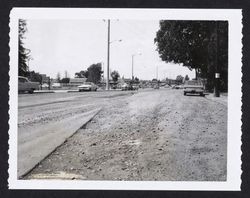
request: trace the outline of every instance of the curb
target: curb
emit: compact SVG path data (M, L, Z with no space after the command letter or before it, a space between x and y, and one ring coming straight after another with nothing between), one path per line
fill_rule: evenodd
M38 94L49 93L55 93L55 91L34 91L34 94Z
M45 155L40 157L42 158L38 160L40 161L34 163L34 165L30 165L32 166L26 169L28 170L22 171L24 172L19 174L18 177L19 179L23 179L44 160L49 156L58 148L62 145L71 137L81 129L85 127L98 113L102 110L102 108L97 108L99 109L93 110L91 110L95 112L81 125L80 126L77 130L75 130L64 138L59 142L57 143L53 149L51 147L51 149L47 154L43 154Z

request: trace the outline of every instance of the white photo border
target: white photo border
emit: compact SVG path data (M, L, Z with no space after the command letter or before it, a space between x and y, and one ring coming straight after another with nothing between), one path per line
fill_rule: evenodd
M241 134L241 124L242 90L241 92L242 83L242 9L115 9L93 8L12 8L10 15L10 40L9 44L10 48L10 69L9 74L10 78L9 87L10 85L9 96L9 161L9 189L53 189L94 190L179 190L184 191L195 190L199 191L204 190L209 191L213 190L218 191L239 191L241 183ZM229 26L228 61L228 99L227 162L227 181L219 182L213 182L207 181L203 182L187 181L95 181L41 180L21 180L17 179L17 140L18 130L17 126L18 96L17 83L18 77L18 20L21 19L92 19L131 19L154 20L219 20L228 21Z

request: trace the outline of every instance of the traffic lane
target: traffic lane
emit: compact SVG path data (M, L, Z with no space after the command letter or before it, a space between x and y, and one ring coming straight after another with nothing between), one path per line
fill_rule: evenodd
M43 96L42 101L39 101L39 105L34 105L33 101L34 95L27 97L29 99L25 105L19 108L18 113L18 176L20 177L35 166L41 160L63 142L67 138L78 130L83 125L91 119L101 108L104 104L112 104L112 100L116 100L118 98L128 97L133 92L108 92L101 94L93 94L89 92L86 94L78 93L69 95L65 93L56 94L52 99L50 94ZM56 97L57 102L54 101Z
M63 102L72 101L79 99L82 99L91 97L91 98L110 97L122 95L128 95L135 92L136 91L99 91L97 92L83 92L55 93L34 94L19 94L18 97L18 106L19 108L36 106L37 105L41 105L46 104Z

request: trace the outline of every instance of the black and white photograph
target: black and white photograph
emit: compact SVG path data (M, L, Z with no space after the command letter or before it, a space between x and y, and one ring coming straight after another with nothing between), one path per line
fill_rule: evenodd
M11 11L10 24L10 108L11 113L9 136L9 186L14 189L97 189L176 190L239 190L241 181L241 64L241 38L241 10L211 9L196 10L186 9L146 9L88 9L16 8Z

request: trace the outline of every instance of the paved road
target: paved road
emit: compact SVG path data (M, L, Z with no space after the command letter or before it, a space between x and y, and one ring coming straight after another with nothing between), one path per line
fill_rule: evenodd
M62 144L65 140L76 132L80 128L89 121L100 111L102 107L108 101L110 97L123 97L129 95L131 92L120 92L115 91L111 92L98 92L70 93L28 94L23 94L19 95L18 114L18 178L28 172L49 154L58 146Z
M51 103L47 105L33 101L37 106L26 103L27 108L20 106L20 114L27 116L19 121L21 127L30 118L34 124L41 125L42 121L47 122L71 116L72 112L86 111L98 107L103 108L88 124L69 139L36 167L25 179L37 179L41 178L52 179L72 179L105 180L153 180L176 181L225 181L227 172L226 168L227 128L227 109L226 98L214 99L210 94L205 97L193 96L184 96L182 90L163 89L157 90L150 89L133 93L129 92L95 93L74 93L61 97L55 94L53 99L44 96L43 103ZM34 114L34 108L40 111Z

